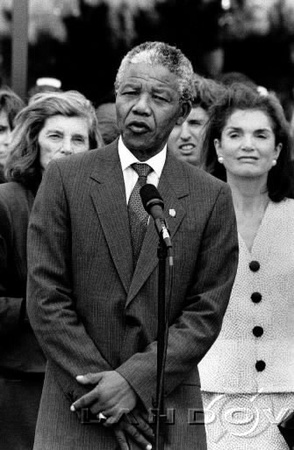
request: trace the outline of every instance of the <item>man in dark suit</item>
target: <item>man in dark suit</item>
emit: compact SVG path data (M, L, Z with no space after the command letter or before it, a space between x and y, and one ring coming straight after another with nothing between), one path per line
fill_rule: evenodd
M163 198L174 251L174 275L169 314L169 335L165 372L165 404L168 410L174 410L174 423L166 426L165 449L184 450L206 449L204 426L197 421L196 414L202 406L197 365L218 335L236 272L238 252L236 226L230 191L227 185L198 169L178 160L166 151L166 144L170 131L176 123L181 124L189 114L193 92L193 70L190 62L178 49L163 43L144 43L129 52L123 60L116 77L116 105L120 138L105 148L51 163L46 171L33 208L28 235L28 313L35 332L48 358L48 362L36 433L34 450L127 449L150 448L151 437L147 419L156 392L157 328L158 236L151 218L148 223L140 252L136 260L137 247L131 229L133 197L138 180L138 164L148 164L147 182L156 185ZM80 424L81 410L88 407L94 417L107 418L105 423Z

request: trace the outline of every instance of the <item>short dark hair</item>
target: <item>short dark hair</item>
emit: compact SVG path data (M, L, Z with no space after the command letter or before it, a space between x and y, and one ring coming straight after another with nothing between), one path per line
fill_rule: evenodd
M223 85L212 79L208 78L195 74L194 79L195 95L192 101L192 108L200 107L204 109L204 110L208 112L210 108L223 94L226 88Z
M203 169L220 179L226 181L226 171L223 165L218 162L217 156L213 140L221 138L221 134L229 118L235 110L254 110L263 111L270 119L275 137L276 145L282 143L282 148L276 166L272 167L268 175L267 184L268 194L270 199L275 202L279 202L286 197L293 197L292 186L292 171L290 159L292 143L289 129L289 125L286 120L282 106L280 102L274 93L269 93L266 95L261 95L254 89L243 84L235 83L226 89L223 96L213 105L210 111L210 118L207 126L206 133L203 144L202 159L201 165Z

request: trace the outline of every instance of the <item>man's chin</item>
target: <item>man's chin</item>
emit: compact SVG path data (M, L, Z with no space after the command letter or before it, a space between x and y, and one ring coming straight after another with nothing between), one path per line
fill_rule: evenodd
M132 133L132 135L128 134L123 136L123 141L127 148L132 151L142 151L146 150L150 147L149 143L150 141L148 138L146 133L144 134L136 134Z

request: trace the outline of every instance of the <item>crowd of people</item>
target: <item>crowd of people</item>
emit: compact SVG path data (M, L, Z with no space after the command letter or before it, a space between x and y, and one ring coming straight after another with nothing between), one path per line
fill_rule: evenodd
M216 80L195 74L191 63L180 49L162 42L147 42L132 48L121 61L114 84L114 94L97 107L79 91L63 91L62 87L35 89L25 103L8 87L0 88L0 335L0 440L3 450L153 449L162 450L285 450L294 445L294 429L286 440L278 425L294 411L294 215L293 132L277 95L236 74ZM159 272L158 239L163 240L141 202L139 191L145 183L155 186L163 208L165 226L172 243L174 264L172 282L167 288L167 338L164 377L164 403L167 411L174 411L172 424L163 423L158 437L152 412L158 387L157 354L158 324L158 278Z

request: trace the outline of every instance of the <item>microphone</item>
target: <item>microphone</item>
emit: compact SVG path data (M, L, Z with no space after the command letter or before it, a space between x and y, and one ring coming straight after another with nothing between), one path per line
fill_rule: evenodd
M140 190L140 194L143 206L148 213L153 217L157 231L159 235L163 240L167 248L171 248L172 246L170 235L164 215L163 211L164 207L164 203L163 200L155 186L152 184L144 184Z

